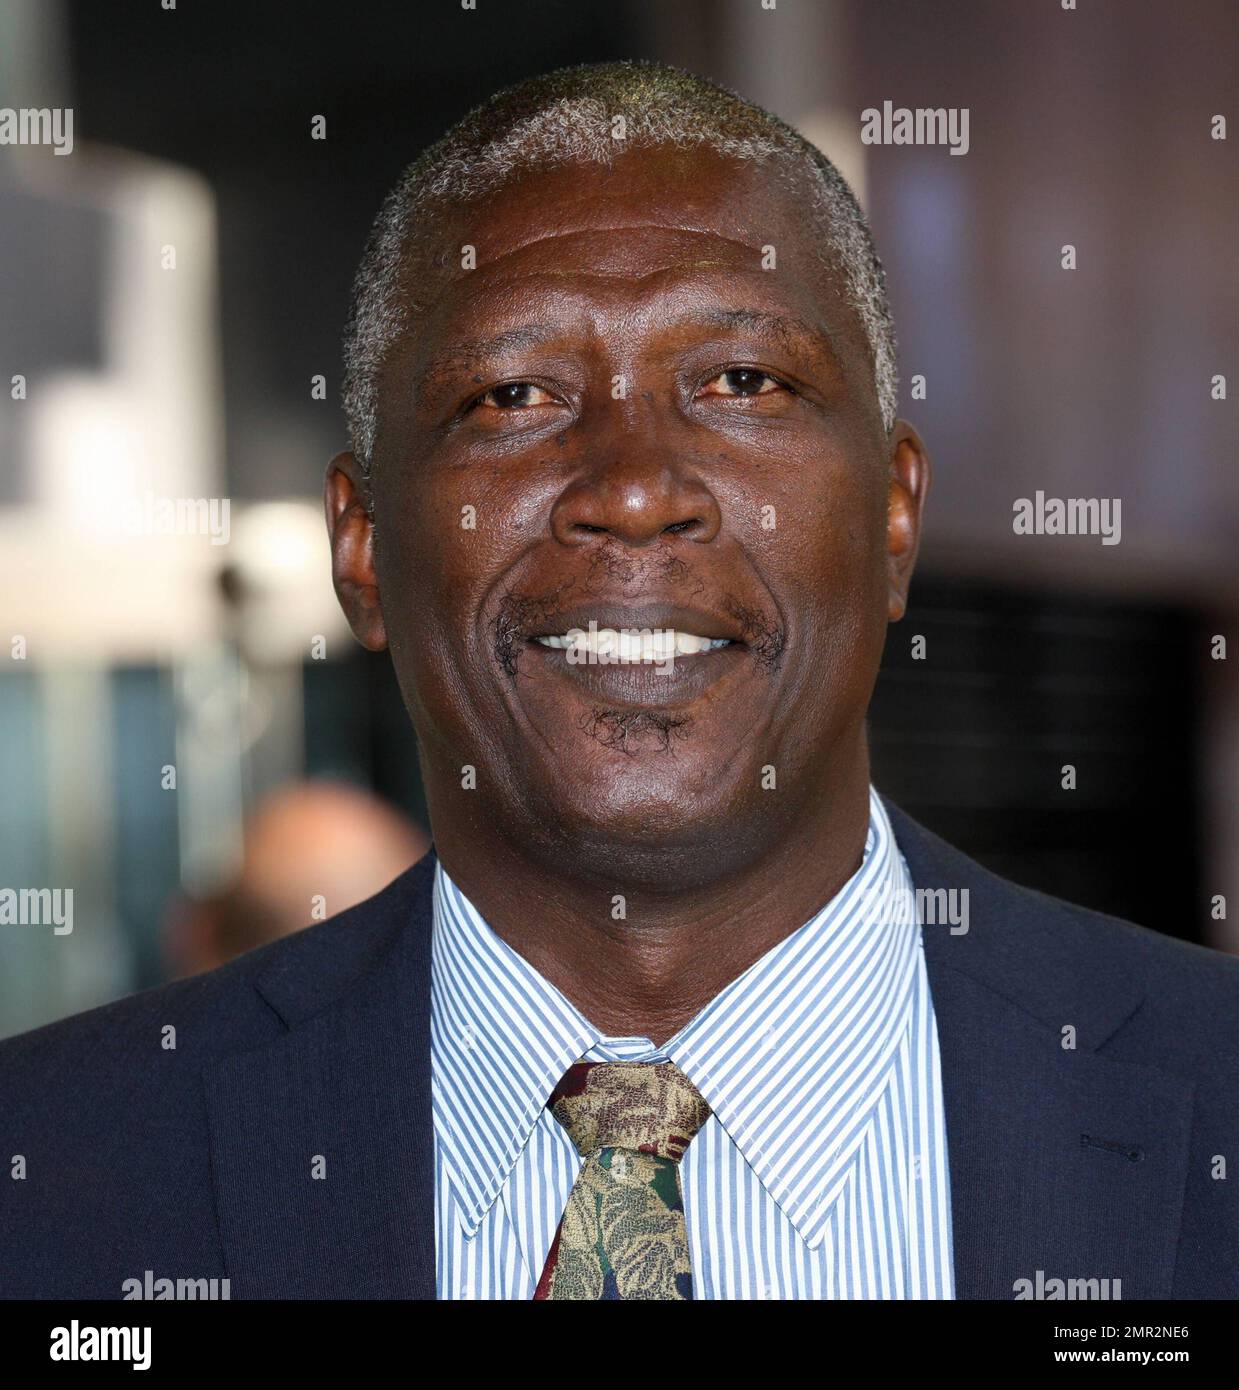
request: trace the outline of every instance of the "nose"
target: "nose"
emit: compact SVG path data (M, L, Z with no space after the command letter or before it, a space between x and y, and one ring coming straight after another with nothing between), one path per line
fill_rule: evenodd
M716 497L699 475L662 440L657 441L634 431L621 438L597 442L600 461L583 469L558 497L551 514L551 530L558 542L574 546L587 544L605 535L632 547L646 546L665 537L679 537L703 544L715 538L721 527L721 512Z

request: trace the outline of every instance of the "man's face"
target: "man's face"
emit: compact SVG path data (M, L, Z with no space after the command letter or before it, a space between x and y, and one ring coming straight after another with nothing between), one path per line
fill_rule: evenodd
M352 456L337 459L327 482L340 596L363 643L389 648L421 747L432 817L483 815L526 854L595 856L599 874L623 867L684 882L715 877L759 854L864 757L863 722L889 619L901 615L925 480L923 455L910 430L883 431L861 328L817 256L803 202L763 170L698 151L626 153L611 170L573 166L523 176L485 205L462 208L443 232L454 262L471 245L477 262L433 282L430 308L393 354L380 381L380 421L373 462L374 566ZM650 660L605 661L609 630L656 634L643 649L630 635L621 652ZM601 651L572 636L596 624Z

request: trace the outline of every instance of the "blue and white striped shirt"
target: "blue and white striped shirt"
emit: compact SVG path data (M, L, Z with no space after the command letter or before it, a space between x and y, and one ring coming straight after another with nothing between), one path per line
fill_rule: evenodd
M646 1038L603 1036L554 986L492 931L439 863L435 876L432 975L432 1049L438 1298L531 1299L582 1159L544 1101L575 1060L673 1061L693 1081L713 1112L684 1155L681 1176L695 1297L707 1299L953 1298L954 1290L948 1170L938 1042L911 879L880 800L871 787L869 829L862 865L826 906L746 970L661 1048Z

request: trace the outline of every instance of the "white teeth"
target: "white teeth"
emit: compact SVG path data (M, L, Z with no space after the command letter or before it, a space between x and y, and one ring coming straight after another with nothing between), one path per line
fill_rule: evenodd
M536 640L545 646L568 650L575 660L601 659L612 662L662 662L678 656L696 655L730 645L730 639L710 639L696 634L669 629L653 631L648 630L595 628L589 630L573 629L563 635L540 636Z

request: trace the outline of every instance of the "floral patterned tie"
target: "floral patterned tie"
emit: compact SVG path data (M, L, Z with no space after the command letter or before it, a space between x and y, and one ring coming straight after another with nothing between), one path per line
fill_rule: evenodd
M571 1192L534 1296L538 1300L685 1300L693 1297L686 1229L678 1165L691 1140L712 1112L688 1078L673 1063L577 1063L571 1066L547 1102L585 1161Z

